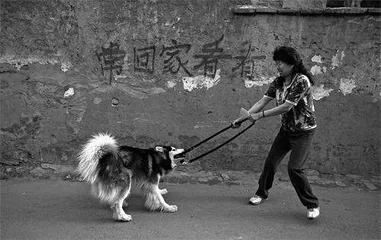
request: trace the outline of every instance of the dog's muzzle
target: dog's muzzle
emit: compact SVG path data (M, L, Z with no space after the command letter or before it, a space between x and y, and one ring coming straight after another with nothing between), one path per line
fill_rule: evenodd
M174 161L178 163L183 164L185 163L185 153L179 153L181 154L176 154L174 157Z

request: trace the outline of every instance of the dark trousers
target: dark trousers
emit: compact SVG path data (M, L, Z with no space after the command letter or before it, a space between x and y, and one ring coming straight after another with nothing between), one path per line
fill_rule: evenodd
M280 163L288 152L291 151L288 167L288 173L292 184L302 204L308 208L315 208L319 206L318 198L312 193L312 190L307 178L304 173L303 170L305 164L315 131L314 129L312 130L300 132L287 132L281 128L273 143L270 151L265 161L264 167L258 183L259 185L256 195L257 195L263 198L268 198L268 191L272 186L275 174Z

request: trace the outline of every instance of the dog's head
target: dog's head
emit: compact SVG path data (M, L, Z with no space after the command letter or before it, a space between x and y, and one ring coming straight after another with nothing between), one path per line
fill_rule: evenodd
M184 149L178 149L174 147L170 146L157 146L153 149L161 155L161 159L159 164L166 172L167 173L173 170L174 170L177 165L178 162L182 160L182 158L175 158L175 156L184 152Z

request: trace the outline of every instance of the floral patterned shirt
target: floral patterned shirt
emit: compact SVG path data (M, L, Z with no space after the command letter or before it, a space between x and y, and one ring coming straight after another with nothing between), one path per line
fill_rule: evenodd
M305 131L310 130L316 128L316 124L315 109L314 107L311 89L311 84L307 76L301 74L297 74L291 82L289 86L285 86L282 84L281 88L276 84L278 79L275 79L270 85L268 90L265 95L265 96L276 100L276 105L278 106L286 102L292 103L294 106L288 112L281 114L281 120L282 126L284 130L292 132L301 131Z

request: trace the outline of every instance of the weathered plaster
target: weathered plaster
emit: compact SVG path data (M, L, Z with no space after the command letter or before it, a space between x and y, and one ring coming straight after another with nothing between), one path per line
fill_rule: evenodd
M319 100L324 99L322 98L328 97L333 90L334 89L326 89L324 88L324 84L320 84L318 87L314 86L312 89L313 99L318 101Z
M201 75L193 77L184 77L182 80L184 89L188 91L192 91L192 90L204 88L208 89L213 87L213 86L217 85L220 80L220 71L221 70L217 69L215 77L213 78L207 76Z
M167 88L174 88L177 84L177 82L175 81L168 81L167 84Z
M71 96L74 95L74 88L70 87L66 92L65 90L64 97L66 98Z
M64 73L65 72L69 71L72 67L72 63L70 62L62 62L61 65L61 69Z
M334 69L338 67L342 64L343 58L344 60L345 55L344 51L341 51L341 53L338 49L337 52L332 58L331 69Z
M340 86L339 88L341 92L342 92L344 96L345 95L352 93L352 91L356 86L356 84L354 80L352 79L345 78L341 78L340 81Z
M316 75L324 73L322 72L322 68L320 66L316 65L315 65L310 69L312 70L310 70L313 75Z
M58 60L54 59L50 59L35 57L22 58L15 56L10 55L6 55L4 56L0 56L0 63L8 63L13 65L19 70L24 66L33 63L38 63L43 65L50 64L58 64L59 62Z
M45 58L37 57L33 56L33 57L22 58L11 55L2 55L4 56L0 56L0 63L6 63L10 64L14 66L19 70L24 66L28 65L29 64L36 63L44 65L49 64L53 64L53 65L62 63L61 64L61 70L64 72L68 71L72 66L71 62L65 61L62 62L58 60L54 59Z
M245 79L244 82L246 88L258 87L270 84L275 78L276 77L269 77L261 76L251 79Z
M322 57L320 55L316 55L312 57L311 60L313 62L320 63L324 63L322 61Z

